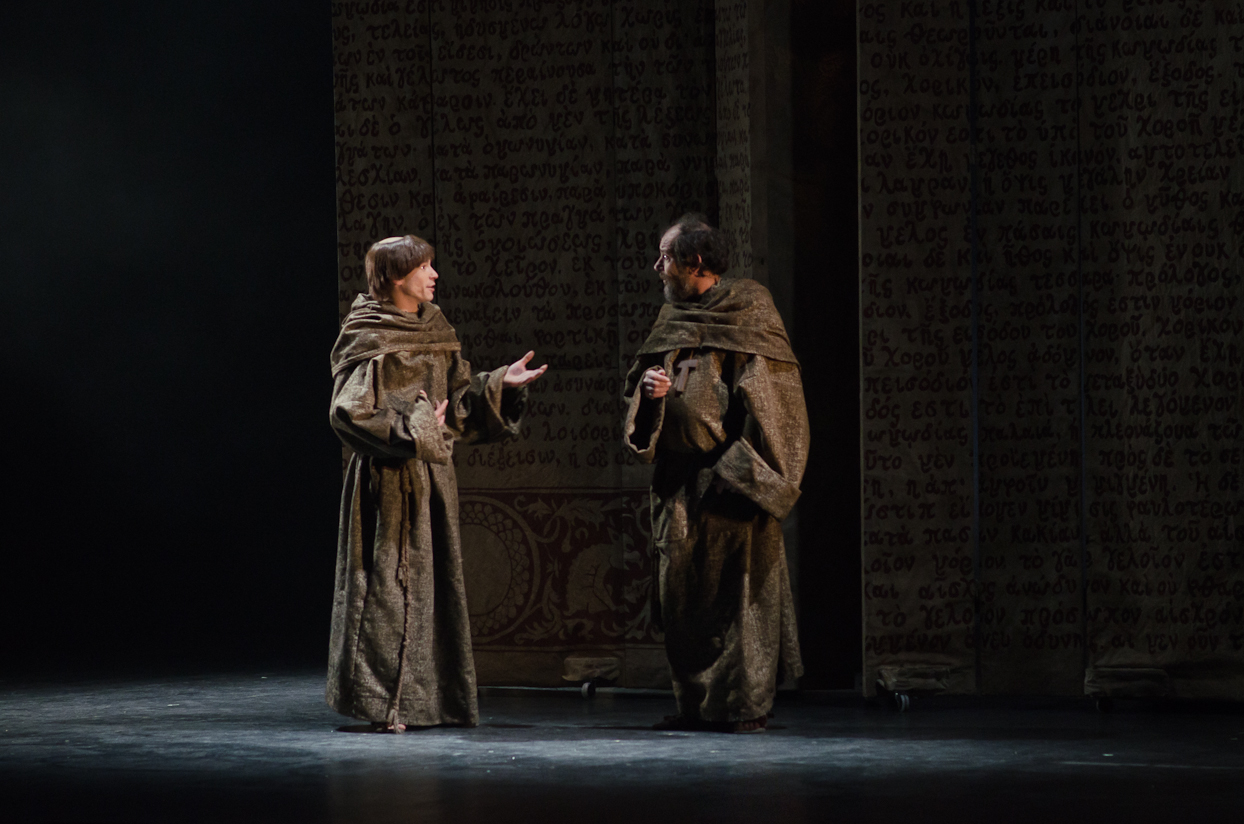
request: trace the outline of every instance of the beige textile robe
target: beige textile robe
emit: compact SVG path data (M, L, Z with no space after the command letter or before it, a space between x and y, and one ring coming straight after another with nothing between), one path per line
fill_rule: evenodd
M504 368L472 376L451 326L435 304L423 304L418 313L408 313L360 294L346 319L332 354L334 383L330 421L339 438L353 451L347 466L341 505L326 700L335 711L364 720L421 726L478 723L476 687L462 568L456 480L451 460L454 439L475 443L515 434L527 391L502 388ZM450 398L444 428L436 421L435 404Z
M659 554L659 612L680 716L711 722L750 720L769 712L778 681L803 674L781 525L796 501L810 443L799 368L768 290L752 280L724 279L697 300L665 305L626 380L624 442L642 461L657 461L652 486L653 538ZM653 365L662 365L675 384L664 399L644 400L638 385L643 372Z

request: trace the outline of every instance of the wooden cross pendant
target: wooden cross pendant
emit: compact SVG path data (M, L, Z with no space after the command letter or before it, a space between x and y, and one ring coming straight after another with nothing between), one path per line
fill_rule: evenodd
M685 390L690 371L698 365L698 359L691 358L687 358L676 364L677 373L673 384L673 388L676 394L681 393Z

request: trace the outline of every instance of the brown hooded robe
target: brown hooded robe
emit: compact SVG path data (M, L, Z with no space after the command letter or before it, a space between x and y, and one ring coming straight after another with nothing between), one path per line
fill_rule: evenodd
M515 434L527 391L502 388L505 367L472 376L452 327L436 305L425 302L415 314L360 294L346 318L331 357L334 386L329 420L339 437L353 452L347 464L341 507L326 700L335 711L364 720L421 726L478 723L475 677L462 569L456 480L451 460L454 439L478 443ZM445 397L450 400L444 428L437 421L434 406Z
M651 491L654 542L659 553L659 612L680 716L708 722L751 720L769 712L778 681L803 674L781 525L797 499L810 441L799 367L767 288L749 279L726 279L693 300L664 305L626 380L624 442L642 461L656 461ZM645 401L639 386L643 372L661 365L674 382L665 398Z

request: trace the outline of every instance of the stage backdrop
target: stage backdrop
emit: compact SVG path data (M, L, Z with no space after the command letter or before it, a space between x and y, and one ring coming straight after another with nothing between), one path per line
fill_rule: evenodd
M1244 394L1244 266L1244 3L1108 0L919 0L859 3L859 69L865 685L969 692L1244 697Z
M707 211L737 238L736 272L752 272L752 91L747 0L663 2L460 0L441 2L378 0L333 3L340 305L343 316L357 292L366 289L362 258L371 241L412 232L437 246L438 299L475 369L491 369L533 350L550 371L533 385L521 438L509 444L457 450L465 571L480 683L556 685L598 672L628 686L668 686L661 636L651 623L652 565L647 488L649 472L620 449L621 381L663 302L653 268L660 232L684 210Z

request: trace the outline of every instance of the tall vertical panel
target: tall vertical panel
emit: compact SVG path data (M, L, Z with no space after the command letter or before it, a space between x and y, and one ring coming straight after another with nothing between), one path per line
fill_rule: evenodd
M618 385L648 333L663 300L659 280L653 268L661 234L673 219L689 211L713 211L717 204L714 164L716 130L713 91L713 10L711 0L670 4L656 0L612 3L612 31L608 46L612 62L612 87L593 107L595 117L608 125L605 139L614 178L612 266L583 276L595 282L597 295L606 284L613 288L612 302L602 310L617 330L618 371L614 373ZM651 624L652 576L635 577L616 599L630 618L618 640L627 643L628 684L667 685L664 651ZM629 552L650 574L654 560L647 545L647 490L647 474L630 453L619 449L620 436L602 445L617 474L615 483L628 489L623 505L635 515L636 538L621 529L612 537L623 560ZM580 415L607 408L611 425L621 418L620 390L606 395L593 389L577 408Z
M622 378L659 308L661 297L652 264L661 228L684 210L717 211L712 0L670 3L588 0L566 3L451 0L447 2L368 4L362 15L352 3L335 6L340 113L384 105L377 121L348 122L338 131L370 140L354 153L341 151L342 301L364 287L360 261L368 243L389 233L420 232L438 247L439 300L476 369L495 368L534 348L551 371L532 386L521 438L510 443L458 449L464 564L480 682L557 684L595 668L633 687L664 684L664 653L649 610L652 568L647 503L647 470L621 451L618 402ZM353 89L396 88L397 102L353 104ZM375 41L372 51L353 45L356 37ZM359 221L351 210L365 206L369 220ZM394 146L399 134L419 140Z
M426 4L421 0L411 0L408 13L397 15L398 3L334 3L333 28L335 137L337 188L339 311L343 318L356 294L367 289L362 259L371 243L386 236L414 233L435 242L432 213L434 187L431 150L432 110L429 40Z
M751 51L749 33L749 0L716 0L716 99L718 124L717 141L717 174L720 191L720 226L736 240L731 261L732 276L751 276L752 262L752 132L752 112Z
M1089 606L1090 688L1103 693L1147 692L1244 698L1244 546L1241 448L1244 443L1244 284L1241 258L1244 215L1244 3L1224 2L1143 6L1111 0L1083 9L1081 130L1088 160L1083 168L1086 277L1089 511L1090 523Z
M977 239L979 251L979 483L982 692L1072 693L1080 688L1083 670L1081 587L1078 256L1077 193L1077 126L1075 18L1070 6L981 3L976 20Z
M583 411L584 403L617 396L619 370L615 281L608 277L600 287L582 277L588 267L612 268L614 180L607 134L611 110L598 123L590 103L605 100L614 83L609 42L613 20L608 3L526 4L466 2L433 5L431 16L435 115L436 217L443 258L441 302L475 368L493 368L533 349L551 372L531 387L531 408L518 441L457 451L455 462L463 494L464 566L480 682L554 682L564 656L579 647L615 653L633 618L644 615L618 601L626 579L644 572L635 506L620 496L614 444L620 436L613 402Z
M715 30L713 0L672 4L654 0L613 3L613 89L598 119L612 108L608 141L613 151L616 186L616 242L614 270L596 276L616 279L621 369L626 370L645 339L663 300L659 280L653 267L661 234L674 219L689 211L712 212L719 208L716 177L717 136L713 62Z
M534 405L519 442L461 451L457 466L461 487L471 489L547 486L617 487L619 426L613 406L583 416L581 406L594 395L612 398L618 394L619 346L616 314L617 284L607 277L601 290L583 275L589 267L613 268L614 192L612 153L606 141L613 114L607 97L613 88L612 56L608 50L613 21L609 3L586 0L563 4L449 3L432 8L435 171L437 182L436 217L442 263L441 302L475 368L494 368L534 349L553 374L532 386Z
M926 650L877 650L878 597L907 602L938 591L918 564L898 575L877 561L879 505L907 479L908 457L869 452L878 436L869 413L894 412L887 386L874 376L875 348L902 313L875 268L885 228L877 213L901 213L903 189L880 175L888 156L868 153L879 105L903 99L911 132L934 154L945 108L916 108L895 92L934 42L951 42L937 22L971 11L970 66L946 70L947 79L970 86L975 102L950 115L974 140L971 166L948 165L941 189L968 191L972 248L946 280L947 303L973 319L967 338L980 375L970 409L980 457L967 482L975 494L955 513L975 513L977 625L981 691L1244 697L1244 543L1235 523L1244 506L1240 484L1244 378L1244 271L1240 256L1243 227L1244 3L1140 5L1116 0L1076 4L1036 2L947 3L861 3L861 177L865 519L866 673L928 667ZM889 250L892 263L915 268L934 236L917 221ZM942 80L935 66L907 86L934 96ZM937 258L923 257L920 276L938 274ZM919 682L931 688L963 688L931 677ZM915 488L897 505L919 508Z
M871 693L879 677L892 687L916 681L956 690L972 690L975 681L972 529L973 471L971 403L970 220L968 103L968 15L964 3L861 3L859 20L861 292L864 686Z

